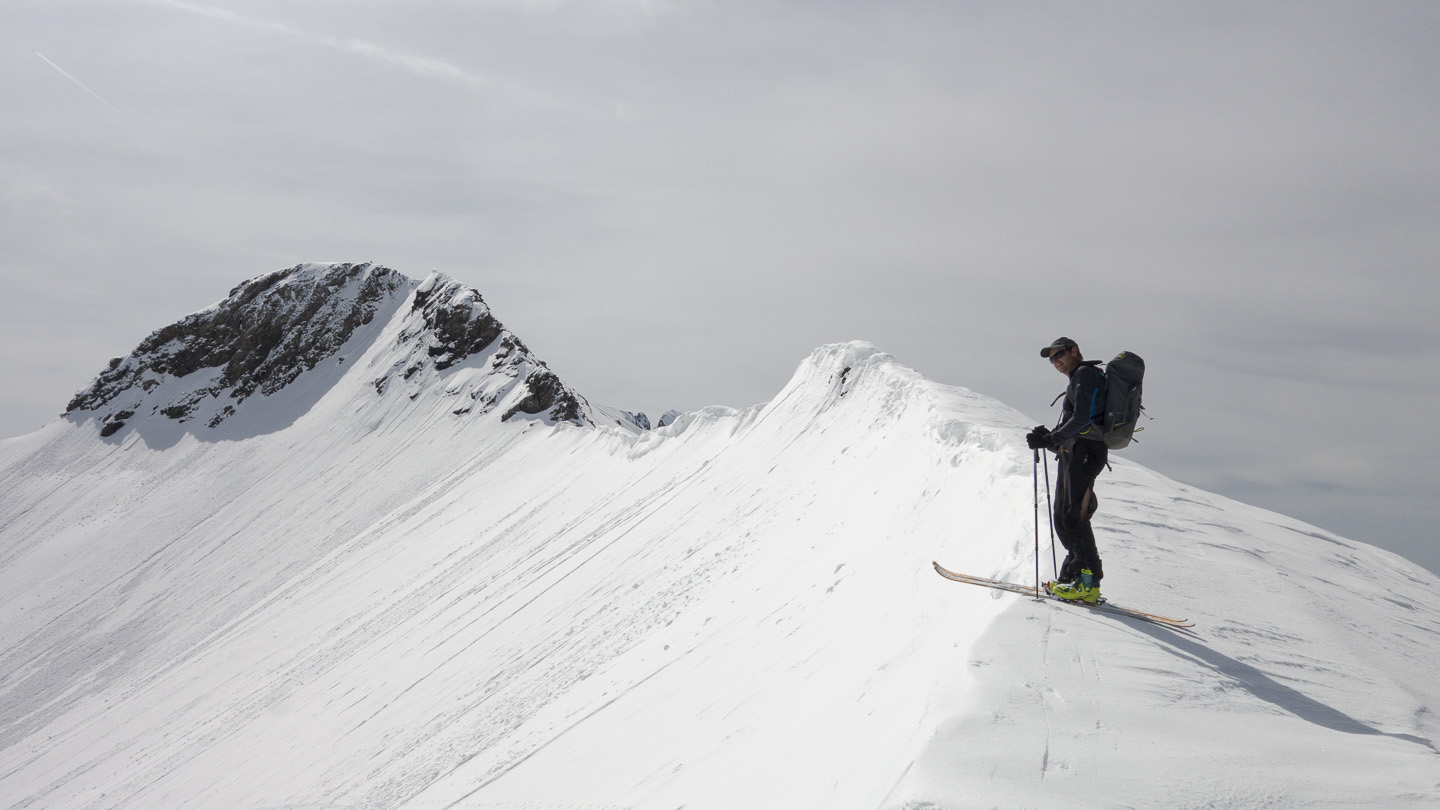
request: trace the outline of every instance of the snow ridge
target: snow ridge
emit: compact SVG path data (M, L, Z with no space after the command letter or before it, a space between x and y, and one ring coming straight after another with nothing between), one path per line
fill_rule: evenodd
M1035 466L1020 437L1034 420L974 391L934 383L867 342L820 346L769 403L672 415L653 431L558 386L470 289L438 275L395 288L334 352L269 395L259 389L213 430L200 407L182 424L159 411L222 376L229 363L176 376L206 334L182 329L133 360L154 362L96 407L0 446L0 795L20 809L366 807L400 810L501 807L913 810L1043 806L1060 794L1099 807L1431 807L1440 801L1440 689L1435 680L1436 577L1394 556L1288 518L1192 489L1117 457L1101 481L1100 534L1110 599L1197 621L1186 633L941 580L929 565L1027 583L1036 568ZM303 313L339 266L303 266L288 282ZM109 437L97 437L94 420L137 401L149 408ZM368 269L333 288L353 305ZM156 424L198 429L159 442Z

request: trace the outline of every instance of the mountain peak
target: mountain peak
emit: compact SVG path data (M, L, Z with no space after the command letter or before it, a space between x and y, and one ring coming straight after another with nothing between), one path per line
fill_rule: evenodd
M481 413L504 405L503 420L524 413L557 421L588 422L584 403L494 317L477 291L436 272L420 283L390 268L370 263L303 264L254 278L234 287L224 300L152 333L127 357L117 358L68 404L66 416L98 419L102 436L109 437L139 418L163 417L198 433L219 427L256 395L272 397L334 357L333 367L343 365L347 356L375 349L385 354L370 361L382 367L379 375L365 381L373 394L384 398L396 377L412 382L406 393L412 401L419 395L416 385L462 366L484 366L486 374L500 378L485 386L469 375L472 403L452 409L456 416L476 411L473 401L482 400ZM393 326L399 332L392 345L380 346L375 342Z

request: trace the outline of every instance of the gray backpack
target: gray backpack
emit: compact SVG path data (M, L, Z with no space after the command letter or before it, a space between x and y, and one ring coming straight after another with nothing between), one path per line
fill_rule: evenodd
M1131 352L1121 352L1107 364L1104 372L1106 383L1106 407L1101 430L1107 448L1115 450L1124 448L1131 443L1134 433L1144 429L1137 426L1143 408L1141 403L1142 387L1145 365L1143 359Z

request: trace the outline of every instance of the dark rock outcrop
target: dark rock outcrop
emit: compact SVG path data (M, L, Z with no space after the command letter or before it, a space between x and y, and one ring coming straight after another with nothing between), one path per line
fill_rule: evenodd
M92 413L99 419L101 436L113 436L138 414L156 414L183 423L199 417L212 429L237 413L237 407L256 394L271 396L337 354L356 333L381 313L403 319L390 370L371 381L377 395L385 396L395 378L407 383L407 396L414 399L426 385L447 386L447 395L471 394L453 413L487 412L505 397L504 420L526 413L557 421L590 423L585 404L493 316L478 292L437 273L419 283L393 270L373 264L301 265L253 279L234 288L222 302L152 333L128 357L113 359L90 387L74 396L65 414ZM448 390L447 373L466 362L484 365L486 379ZM413 289L415 295L407 312L397 310ZM479 358L489 351L489 363Z
M168 377L184 378L203 370L219 370L213 381L160 408L161 415L186 422L203 401L227 393L236 404L257 393L271 395L337 352L360 326L370 323L382 301L408 286L410 280L393 270L369 264L341 264L321 266L302 265L253 279L234 288L223 302L152 333L126 358L115 358L93 384L73 398L65 412L100 411L134 388L147 393ZM122 409L104 416L102 435L112 435L135 413ZM232 405L209 420L212 428L234 411Z

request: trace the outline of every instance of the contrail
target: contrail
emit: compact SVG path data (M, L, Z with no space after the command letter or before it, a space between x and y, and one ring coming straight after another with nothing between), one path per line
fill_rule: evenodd
M245 16L226 9L199 5L181 0L141 0L156 5L161 5L198 15L220 20L226 22L250 25L305 39L313 39L302 32L287 25Z
M427 57L397 52L369 42L355 39L341 40L325 36L316 36L284 24L247 16L225 9L201 5L185 0L145 0L150 3L220 20L225 22L252 26L283 34L326 47L360 55L375 62L403 69L423 78L444 80L482 90L495 91L505 89L487 76L469 71L451 63Z
M79 87L128 123L129 119L122 112L100 95L35 49L36 55L62 75Z
M318 43L331 47L355 53L377 62L402 68L418 76L451 81L482 90L495 90L494 83L485 77L468 71L444 61L395 52L371 43L355 39L341 41L326 37L313 39Z

